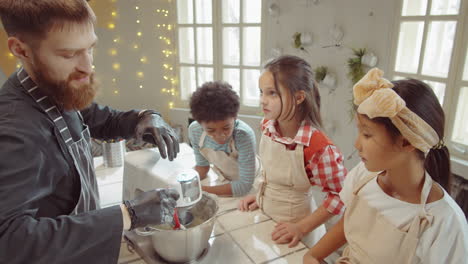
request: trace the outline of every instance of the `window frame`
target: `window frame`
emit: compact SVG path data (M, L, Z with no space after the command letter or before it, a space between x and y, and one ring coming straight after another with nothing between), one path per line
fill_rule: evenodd
M468 164L468 146L452 142L452 137L455 121L459 95L462 87L468 87L468 81L463 81L463 75L465 59L468 54L467 50L468 40L468 26L465 24L468 23L468 0L460 0L459 15L430 15L433 0L428 0L428 2L425 15L415 16L402 16L402 9L404 0L400 0L396 6L396 17L394 26L393 39L391 50L391 60L389 64L389 75L392 79L396 76L408 77L417 79L444 83L446 85L442 107L445 113L445 131L444 140L450 151L451 156L460 159ZM424 56L428 34L428 24L433 21L457 21L454 41L449 66L447 78L424 75L422 71ZM424 27L420 54L417 73L408 73L395 71L401 22L419 21L424 22Z
M240 11L239 13L240 19L239 23L223 23L222 18L222 0L211 0L212 4L212 24L197 24L196 17L196 9L195 0L191 0L193 7L193 23L189 24L179 24L177 9L177 1L174 1L174 10L176 10L175 33L174 39L179 43L179 28L184 27L193 27L194 37L194 63L181 63L178 51L180 47L176 43L176 60L174 64L177 69L178 80L180 80L180 67L188 66L189 67L195 67L195 75L196 87L198 87L199 76L197 71L198 67L213 67L213 74L214 80L223 80L223 69L239 69L239 85L240 107L239 114L252 115L258 115L259 111L259 106L249 106L243 104L243 95L244 91L243 82L243 70L255 69L261 71L265 56L264 48L265 32L265 19L266 15L265 8L265 0L261 0L261 23L243 23L244 9L243 11L244 0L240 0ZM260 64L258 67L254 66L247 66L243 65L243 29L250 26L260 27L261 32L260 41ZM239 27L239 59L240 61L238 66L228 65L224 65L222 60L223 56L223 27ZM213 34L212 38L213 42L213 65L201 64L197 62L197 50L196 32L198 27L211 27ZM182 91L180 82L177 83L179 94L175 100L177 108L189 108L189 100L182 99L181 95ZM257 88L259 84L255 84Z

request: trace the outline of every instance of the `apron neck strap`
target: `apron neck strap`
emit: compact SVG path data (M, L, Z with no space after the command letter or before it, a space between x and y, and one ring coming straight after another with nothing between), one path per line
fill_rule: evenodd
M236 150L233 138L232 134L229 140L230 141L229 144L230 150L231 152L235 152ZM204 130L200 138L199 143L199 144L200 149L203 145L206 138L207 134Z
M360 180L355 188L354 187L353 194L356 195L361 189L363 187L370 181L375 178L378 174L376 173L368 173L365 177Z
M67 146L70 146L73 142L70 132L64 119L60 111L55 104L51 101L31 78L29 74L21 67L17 72L17 77L21 84L21 86L33 99L42 110L46 113L50 120L54 121L54 124L60 133L62 138L65 142Z
M208 134L204 131L203 131L199 141L199 147L201 148L203 146L205 139L207 135Z

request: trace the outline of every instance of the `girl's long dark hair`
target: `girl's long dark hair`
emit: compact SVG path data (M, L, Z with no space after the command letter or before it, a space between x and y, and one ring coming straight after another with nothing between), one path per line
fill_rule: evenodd
M296 56L285 55L277 58L267 63L263 68L273 74L275 84L275 88L281 99L281 93L279 89L279 83L286 89L290 96L291 102L290 107L287 111L286 117L297 118L300 120L309 119L314 126L320 129L322 126L322 120L320 112L320 95L317 85L314 80L314 75L309 63L302 59ZM295 93L302 90L305 92L305 99L296 109L295 98ZM281 105L281 113L283 113L283 105Z
M407 107L421 118L435 130L441 140L444 138L445 115L439 102L432 89L425 83L421 81L413 79L392 81L394 85L393 89L406 103ZM425 158L424 153L420 150L418 154L424 162L425 169L431 176L438 183L450 194L451 173L450 164L450 155L446 145L439 149L431 149ZM372 121L383 124L394 137L401 135L397 128L393 124L389 118L373 118Z

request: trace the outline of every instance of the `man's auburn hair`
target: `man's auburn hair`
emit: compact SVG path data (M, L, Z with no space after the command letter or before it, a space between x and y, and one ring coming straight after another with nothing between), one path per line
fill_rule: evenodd
M88 24L95 24L96 18L94 13L88 4L86 0L0 0L0 18L7 35L16 37L24 41L41 40L45 38L48 32L52 30L61 30L69 23Z

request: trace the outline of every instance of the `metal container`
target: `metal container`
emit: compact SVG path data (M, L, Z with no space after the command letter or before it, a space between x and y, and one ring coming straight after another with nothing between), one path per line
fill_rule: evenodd
M192 207L186 210L192 213L195 219L190 225L186 226L187 230L174 230L162 229L155 227L146 227L144 230L136 229L137 235L151 236L153 247L157 254L167 261L175 263L189 263L197 259L209 245L208 241L212 233L217 213L219 209L216 198L208 194L203 193L201 200ZM178 208L180 209L184 210L184 208Z
M125 140L120 140L122 141L112 142L104 142L102 143L103 153L103 158L104 166L107 167L119 167L123 165L125 152Z

